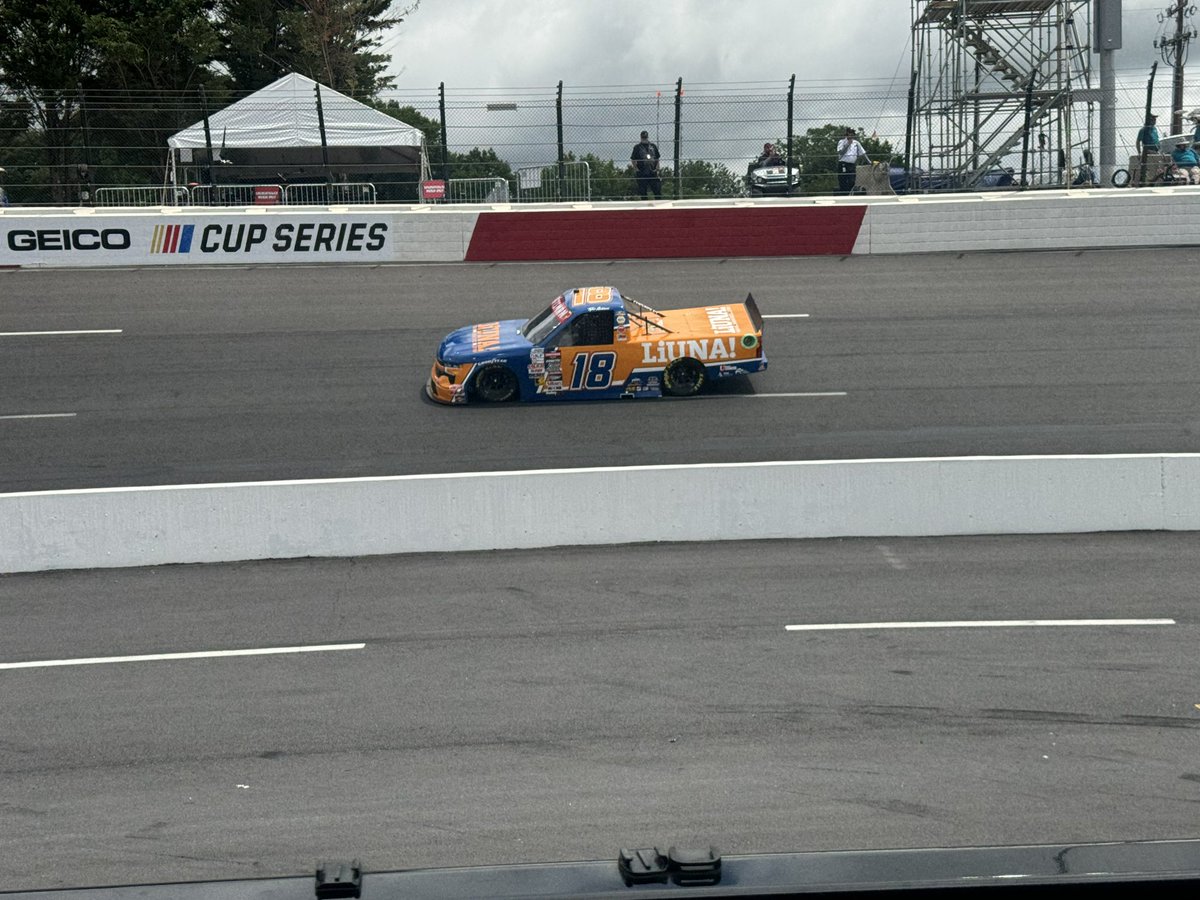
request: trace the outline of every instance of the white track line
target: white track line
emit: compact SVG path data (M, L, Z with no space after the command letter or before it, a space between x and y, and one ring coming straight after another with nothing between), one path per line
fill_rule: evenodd
M0 337L48 336L67 335L117 334L123 333L123 329L96 329L92 330L78 330L44 331L0 332Z
M848 394L843 391L838 391L834 392L808 392L740 394L712 395L717 397L760 398L797 398L842 397Z
M769 319L805 318L810 317L810 314L764 314L761 318Z
M139 662L247 656L273 655L346 650L362 650L366 643L338 644L229 650L185 652L126 656L31 661L10 663L0 663L0 670L11 669L75 666L114 663Z
M75 417L77 413L46 413L44 414L22 414L0 415L0 420L40 419L51 418L58 418Z
M787 631L874 630L901 629L993 628L1024 627L1087 627L1110 626L1161 626L1178 624L1172 619L1098 619L1058 620L1049 619L1045 620L1007 620L896 622L786 625Z

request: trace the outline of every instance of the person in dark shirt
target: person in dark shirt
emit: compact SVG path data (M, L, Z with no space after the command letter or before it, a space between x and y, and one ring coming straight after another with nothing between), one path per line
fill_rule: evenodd
M630 157L634 172L639 196L643 199L647 199L648 192L652 192L660 200L662 196L662 184L658 173L660 154L657 145L649 140L648 132L642 131L640 135L640 142L634 146Z
M758 166L775 165L783 165L783 159L775 148L773 144L769 143L765 143L763 147L763 151L756 163Z

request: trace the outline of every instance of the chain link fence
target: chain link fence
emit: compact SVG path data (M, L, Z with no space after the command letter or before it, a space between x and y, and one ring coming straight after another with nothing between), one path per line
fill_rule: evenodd
M58 91L31 97L0 95L0 175L9 203L21 205L223 205L284 204L597 202L635 199L640 195L631 156L643 130L658 150L656 175L664 198L732 197L773 193L804 196L838 193L836 140L853 126L871 161L889 165L887 185L874 173L875 190L955 190L931 171L907 178L904 166L908 128L908 84L902 80L777 81L689 85L681 79L667 84L467 90L444 87L398 91L360 103L414 127L422 145L419 156L400 157L383 147L348 149L342 138L356 109L326 99L323 130L329 139L316 146L284 143L275 155L246 162L231 145L229 129L211 126L205 143L171 155L167 140L181 131L219 120L219 113L241 97L182 92L132 97L116 91ZM1024 160L1018 152L1001 161L1017 186L1060 186L1076 181L1092 155L1035 144ZM1144 116L1146 72L1118 71L1118 167L1136 153L1135 138ZM1169 119L1169 84L1159 79L1155 111ZM1200 106L1200 82L1188 81L1184 93ZM241 113L253 120L256 108L250 100ZM258 109L265 120L273 107L264 101Z

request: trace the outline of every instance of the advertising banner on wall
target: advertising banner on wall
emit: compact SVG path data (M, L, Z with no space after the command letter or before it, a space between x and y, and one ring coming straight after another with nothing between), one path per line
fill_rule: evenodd
M282 215L255 212L222 214L109 214L15 215L8 213L0 216L0 265L33 266L89 266L198 265L236 263L389 262L396 257L395 214L382 212L368 213L290 212Z

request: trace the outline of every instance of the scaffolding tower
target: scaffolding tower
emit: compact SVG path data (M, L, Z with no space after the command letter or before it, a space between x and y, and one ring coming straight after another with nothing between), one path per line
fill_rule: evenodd
M912 37L913 59L907 140L908 170L914 181L910 189L972 189L988 183L988 175L999 169L1011 169L1015 183L1029 186L1071 184L1073 167L1092 162L1090 146L1094 109L1099 97L1091 84L1090 0L912 0Z

